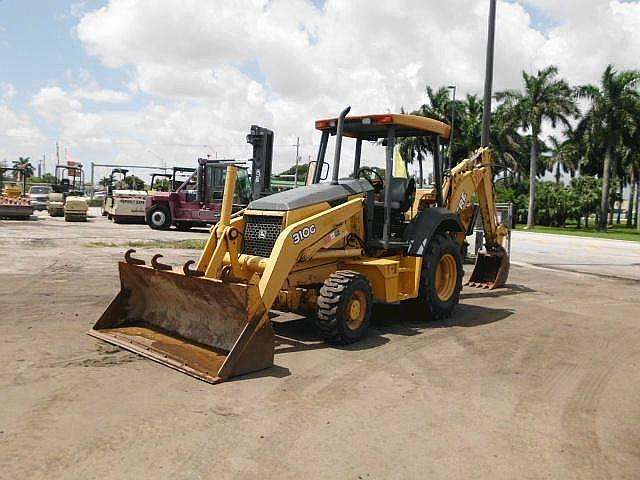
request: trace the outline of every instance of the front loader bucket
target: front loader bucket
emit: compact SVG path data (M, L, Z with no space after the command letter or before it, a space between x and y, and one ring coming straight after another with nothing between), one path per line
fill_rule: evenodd
M274 349L274 334L256 286L234 283L183 274L177 271L156 269L147 266L119 262L121 290L88 334L151 359L209 383L218 383L234 376L270 367L273 363Z
M495 250L488 252L478 251L475 266L467 285L473 287L489 289L501 288L506 282L508 277L510 265L509 255L504 248L500 247Z

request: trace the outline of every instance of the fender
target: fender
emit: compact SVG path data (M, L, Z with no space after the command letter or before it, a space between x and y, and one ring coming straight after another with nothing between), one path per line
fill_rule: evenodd
M437 207L423 209L411 222L404 231L403 238L408 244L407 256L422 257L426 252L427 247L433 236L438 232L463 232L464 230L457 214L452 212L445 208Z

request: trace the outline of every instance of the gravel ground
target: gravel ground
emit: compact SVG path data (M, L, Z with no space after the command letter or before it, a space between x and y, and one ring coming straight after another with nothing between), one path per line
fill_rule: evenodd
M213 387L85 335L119 289L116 266L126 247L88 247L88 242L206 238L204 233L156 232L143 225L114 225L98 215L85 224L69 224L42 214L36 222L0 221L0 342L2 355L0 365L0 478L59 479L341 478L346 479L428 478L433 479L637 479L640 474L640 381L640 330L638 311L640 282L555 269L549 260L557 241L548 238L540 252L524 251L520 234L514 238L514 264L507 288L491 292L465 289L455 316L445 322L429 323L406 306L380 306L375 309L372 336L349 348L330 348L320 341L307 321L296 321L277 327L281 338L273 368ZM162 251L170 263L179 264L199 254L193 250ZM623 257L628 248L608 241ZM141 249L140 256L147 257L157 250ZM580 240L570 239L575 250L580 250Z

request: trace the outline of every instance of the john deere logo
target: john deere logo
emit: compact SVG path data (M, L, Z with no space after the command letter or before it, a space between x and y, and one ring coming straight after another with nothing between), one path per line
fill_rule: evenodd
M261 239L266 239L267 237L267 233L265 229L259 229L258 234L258 238Z

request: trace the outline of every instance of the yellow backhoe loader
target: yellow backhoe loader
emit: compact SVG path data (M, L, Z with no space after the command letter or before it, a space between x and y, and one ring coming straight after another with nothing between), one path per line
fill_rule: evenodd
M198 262L190 261L178 270L160 262L161 255L155 255L148 266L129 251L119 266L122 289L89 334L211 383L272 366L274 355L274 334L269 315L271 310L298 312L313 318L319 330L329 343L345 344L357 341L367 334L374 303L415 302L422 307L426 318L448 318L458 303L463 279L461 250L465 236L472 231L478 208L484 223L486 250L479 255L470 282L491 289L505 284L510 261L502 244L509 231L497 222L490 149L483 148L448 172L442 173L440 141L450 136L450 126L439 121L418 116L388 114L347 117L348 107L338 117L316 122L316 128L321 131L321 141L312 184L252 201L242 213L231 215L237 168L229 165L220 222L213 229ZM399 138L427 136L434 146L433 167L435 185L424 187L421 179L394 176L394 146ZM366 140L384 145L386 156L384 175L368 167L362 167L362 145ZM352 178L339 179L343 138L355 141ZM332 181L321 183L325 158L330 138L335 138Z

